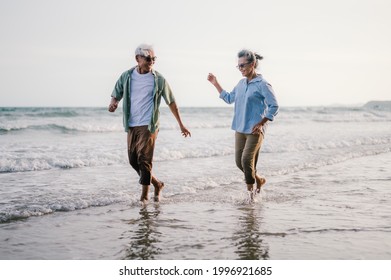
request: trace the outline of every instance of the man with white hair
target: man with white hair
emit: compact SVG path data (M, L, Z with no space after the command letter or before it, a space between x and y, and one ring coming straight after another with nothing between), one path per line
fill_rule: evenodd
M163 76L158 72L153 69L156 57L152 46L143 44L136 48L135 55L137 65L126 71L121 75L117 82L111 95L112 98L109 107L109 111L113 112L117 109L119 101L123 98L123 123L127 136L128 156L130 165L135 169L139 176L139 182L142 186L142 192L140 200L144 205L148 200L148 194L151 182L154 187L154 199L156 202L160 201L160 196L164 183L152 176L152 163L155 144L159 128L159 108L162 96L163 97L177 121L184 137L191 136L190 131L183 125L175 99L169 85Z

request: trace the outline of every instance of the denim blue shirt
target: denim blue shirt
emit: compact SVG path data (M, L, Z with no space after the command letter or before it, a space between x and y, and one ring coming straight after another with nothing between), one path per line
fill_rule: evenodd
M247 78L241 79L230 94L224 90L220 93L220 98L229 104L235 103L234 108L234 116L232 124L232 129L238 132L246 134L251 134L253 127L265 117L271 121L273 121L275 116L278 114L279 107L273 90L270 84L265 81L261 75L259 75L247 83ZM265 134L266 128L265 124L262 129L262 133Z

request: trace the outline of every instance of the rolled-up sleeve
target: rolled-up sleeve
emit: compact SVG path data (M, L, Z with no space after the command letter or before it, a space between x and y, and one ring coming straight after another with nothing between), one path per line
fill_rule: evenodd
M227 104L231 104L235 102L235 97L236 93L235 89L230 93L226 92L228 91L222 90L222 92L220 94L220 98L226 102Z
M124 90L124 85L125 75L126 73L124 72L119 78L116 83L115 86L111 95L111 97L113 97L118 101L119 101L123 98Z
M175 98L171 89L168 83L164 80L163 92L162 93L164 99L167 105L171 104L171 103L175 102Z
M262 91L264 95L265 99L265 104L266 102L267 108L265 113L265 117L271 121L273 121L275 116L277 115L279 110L279 106L277 101L273 90L271 85L267 83L262 83Z

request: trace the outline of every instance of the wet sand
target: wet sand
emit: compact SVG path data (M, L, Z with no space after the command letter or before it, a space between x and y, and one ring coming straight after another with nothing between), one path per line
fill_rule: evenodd
M236 183L224 187L235 199L228 199L223 188L213 187L194 194L172 194L166 189L161 203L150 202L145 208L133 203L121 203L66 212L55 212L51 214L0 224L1 259L164 259L168 260L181 259L320 259L391 259L391 196L389 168L391 164L390 153L377 155L353 159L340 163L270 178L262 195L253 205L245 204L246 192Z

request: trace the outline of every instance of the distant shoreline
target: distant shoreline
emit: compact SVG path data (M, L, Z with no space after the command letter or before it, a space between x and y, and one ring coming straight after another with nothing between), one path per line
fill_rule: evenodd
M370 101L363 105L363 107L368 109L385 110L391 110L391 101Z
M280 108L320 108L325 107L329 108L350 107L358 108L377 109L384 109L391 110L391 99L389 102L388 100L382 101L373 100L367 102L363 104L339 104L317 105L281 105ZM80 109L85 108L89 109L94 108L100 109L101 108L105 108L108 106L0 106L1 109L25 108L44 109L55 108L53 109L59 108L63 108L67 109L72 108L76 108ZM229 108L233 107L228 105L224 104L221 106L180 106L180 108L184 108L188 109L195 108L206 108L210 109L217 108ZM168 108L168 105L162 104L161 108Z

